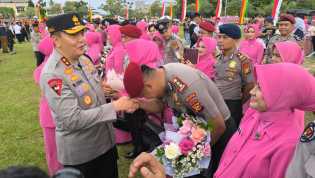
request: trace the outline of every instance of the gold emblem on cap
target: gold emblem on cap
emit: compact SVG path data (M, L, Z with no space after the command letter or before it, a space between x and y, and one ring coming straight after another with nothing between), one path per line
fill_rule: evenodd
M72 20L75 26L77 26L81 25L81 24L77 16L74 15L72 18Z

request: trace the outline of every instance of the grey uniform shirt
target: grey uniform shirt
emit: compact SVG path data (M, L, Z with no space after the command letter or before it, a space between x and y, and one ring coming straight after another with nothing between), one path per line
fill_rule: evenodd
M179 62L180 62L180 59L183 54L184 48L183 44L179 37L173 34L170 39L169 39L165 41L164 56L164 64ZM178 49L175 49L175 45L176 47Z
M215 78L214 80L224 99L225 100L238 100L242 99L242 88L249 83L253 82L252 67L252 66L249 60L241 61L241 60L238 56L236 51L235 53L228 57L223 57L223 55L221 55L218 59L216 64L215 65L216 73Z
M56 124L56 139L58 160L65 165L75 165L87 162L105 153L115 145L114 134L112 123L116 118L116 113L112 104L106 104L104 94L100 82L100 78L91 61L85 56L81 56L78 61L71 63L60 55L60 53L54 50L43 70L41 75L40 86L43 93L48 101L54 119Z
M167 94L164 98L164 101L173 109L179 112L184 113L191 111L195 114L207 120L220 115L227 121L230 117L230 112L224 101L222 96L217 88L213 82L205 75L200 71L183 64L179 63L170 63L162 66L166 73L166 80L168 85Z
M315 120L308 125L303 134L301 138L300 142L297 146L295 153L291 162L288 167L286 174L286 178L315 178L315 125Z

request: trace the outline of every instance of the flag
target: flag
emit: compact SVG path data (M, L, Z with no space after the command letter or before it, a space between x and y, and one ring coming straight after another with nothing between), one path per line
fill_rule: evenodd
M216 11L216 17L220 17L222 8L222 0L218 0L217 2Z
M184 20L186 16L187 2L187 0L182 0L182 8L181 21L185 21Z
M165 4L164 0L162 2L162 6L161 15L162 17L165 16Z
M274 3L272 11L272 16L274 20L274 24L275 26L277 22L279 17L281 7L282 1L283 0L274 0Z
M242 4L241 8L240 15L239 23L242 24L244 23L244 20L247 15L249 3L249 0L242 0Z
M129 10L128 6L126 6L125 13L125 19L129 19Z
M170 1L170 16L172 19L173 15L173 10L172 1Z
M89 6L88 11L88 21L92 23L92 19L93 13L91 8Z
M199 0L196 0L195 3L196 8L196 12L199 12Z

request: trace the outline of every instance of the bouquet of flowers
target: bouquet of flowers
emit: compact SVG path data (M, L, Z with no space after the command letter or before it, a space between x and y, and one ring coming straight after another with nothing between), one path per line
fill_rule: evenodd
M201 169L207 169L209 164L211 153L210 140L211 142L210 133L210 124L200 118L191 116L187 114L183 114L179 117L173 117L173 124L165 124L165 131L163 136L160 136L163 141L163 144L156 148L153 153L158 157L165 167L167 175L172 176L176 178L180 178L200 174Z

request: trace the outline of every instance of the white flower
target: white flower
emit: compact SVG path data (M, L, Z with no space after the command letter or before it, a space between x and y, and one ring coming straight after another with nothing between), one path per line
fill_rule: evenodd
M178 147L179 146L173 143L170 144L165 147L165 154L166 158L170 159L171 160L175 159L176 158L181 155L180 148Z

